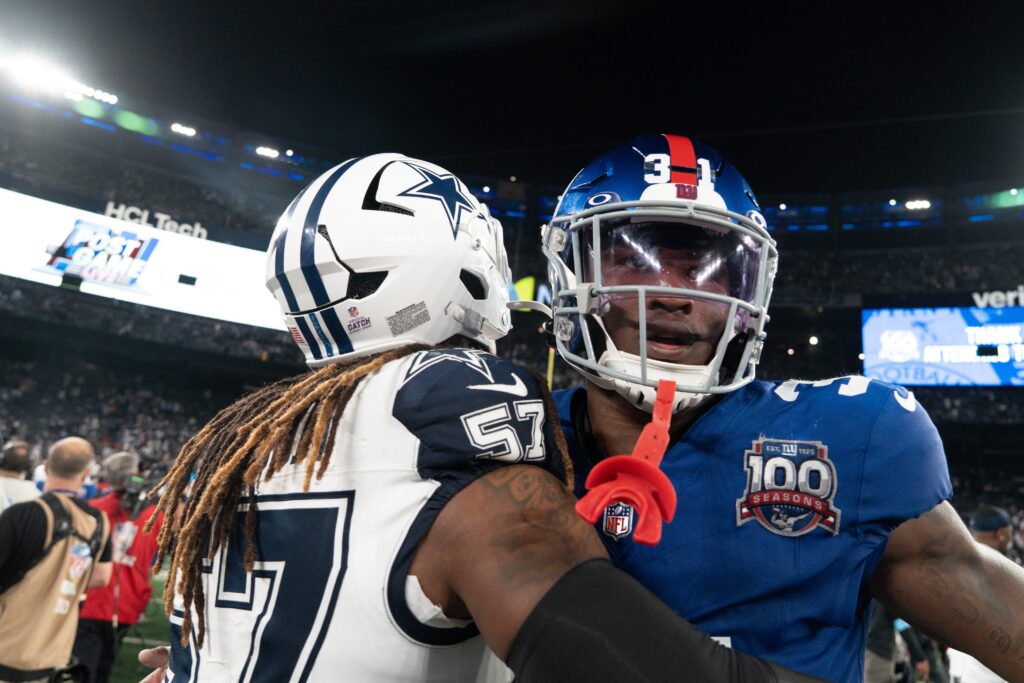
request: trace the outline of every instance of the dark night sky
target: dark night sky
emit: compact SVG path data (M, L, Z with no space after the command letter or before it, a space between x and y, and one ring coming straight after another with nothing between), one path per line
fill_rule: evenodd
M461 174L516 176L527 181L562 184L599 152L641 132L676 132L704 139L732 160L761 193L870 189L1024 177L1024 12L1017 2L921 3L915 10L894 2L728 3L730 10L697 9L691 2L596 1L447 3L394 0L322 3L233 3L233 10L206 2L0 2L0 50L35 49L72 69L83 81L119 94L125 107L140 99L169 110L325 147L342 156L394 150L436 161Z

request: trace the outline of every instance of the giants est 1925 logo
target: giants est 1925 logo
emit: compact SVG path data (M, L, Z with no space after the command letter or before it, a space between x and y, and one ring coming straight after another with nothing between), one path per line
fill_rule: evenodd
M752 449L745 451L746 489L736 503L737 525L741 526L754 519L771 532L785 537L797 537L808 533L819 526L834 535L839 532L841 511L833 505L838 483L835 467L827 455L827 447L819 441L800 441L775 439L762 436L752 444Z

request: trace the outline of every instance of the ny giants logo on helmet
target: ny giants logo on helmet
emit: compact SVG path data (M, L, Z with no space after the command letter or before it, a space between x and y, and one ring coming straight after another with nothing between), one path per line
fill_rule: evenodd
M779 536L794 537L805 535L819 526L833 535L839 532L841 511L833 505L838 485L835 466L827 456L827 448L822 442L785 440L762 437L752 444L752 449L745 451L746 488L742 496L736 501L737 525L741 526L755 519L765 528Z
M676 184L676 197L680 199L696 200L698 196L697 186L692 184Z

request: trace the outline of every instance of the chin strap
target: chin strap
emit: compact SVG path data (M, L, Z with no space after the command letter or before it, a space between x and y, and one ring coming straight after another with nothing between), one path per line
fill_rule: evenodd
M482 336L490 340L497 340L504 336L506 332L497 327L475 310L461 306L451 301L446 308L445 312L450 315L463 326L465 330L475 335Z
M513 301L509 301L505 306L510 310L516 311L519 310L525 310L539 312L551 319L553 316L552 309L548 306L542 303L531 300L520 299Z
M631 454L610 457L597 464L588 476L585 485L588 491L576 504L576 512L590 524L596 523L610 504L619 503L630 505L634 509L636 521L633 536L636 542L645 545L655 545L661 540L661 521L668 523L674 516L677 501L675 491L669 478L658 468L669 442L669 429L675 394L675 382L660 379L651 421L644 428Z

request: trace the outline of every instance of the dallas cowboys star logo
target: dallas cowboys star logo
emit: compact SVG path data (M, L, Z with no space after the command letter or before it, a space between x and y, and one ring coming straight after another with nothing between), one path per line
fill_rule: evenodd
M424 180L415 186L401 192L398 196L418 197L436 200L442 204L452 229L453 237L457 237L459 219L463 210L473 212L473 199L462 192L458 179L452 174L440 175L426 168L409 163L405 164L418 173Z

